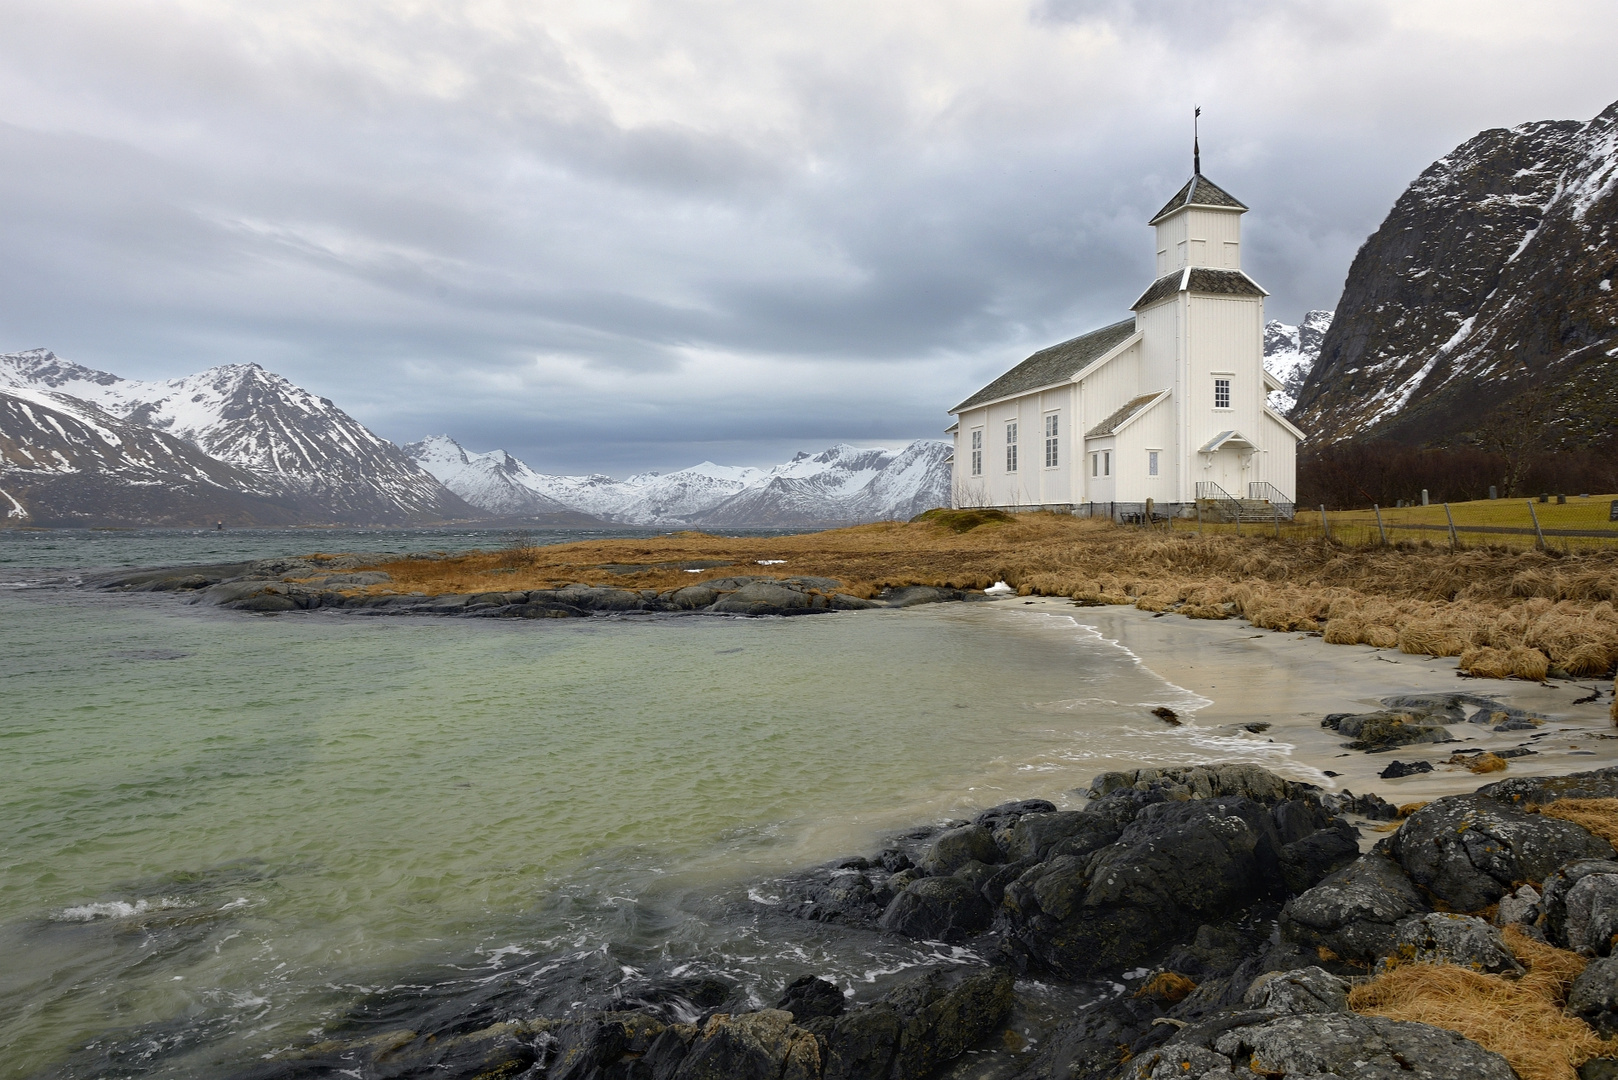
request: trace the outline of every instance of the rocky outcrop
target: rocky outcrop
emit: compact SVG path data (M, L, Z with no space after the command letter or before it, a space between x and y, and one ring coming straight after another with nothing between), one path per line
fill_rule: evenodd
M579 584L550 589L493 591L470 594L429 594L360 590L392 583L384 572L353 572L365 562L355 555L334 558L274 559L253 563L171 568L104 575L84 584L117 591L166 591L194 593L191 602L267 614L325 609L372 615L448 615L485 618L564 618L617 613L700 613L748 616L780 616L984 599L982 592L932 587L888 588L870 600L840 592L843 583L829 578L805 576L783 578L736 576L706 580L679 589L637 590Z

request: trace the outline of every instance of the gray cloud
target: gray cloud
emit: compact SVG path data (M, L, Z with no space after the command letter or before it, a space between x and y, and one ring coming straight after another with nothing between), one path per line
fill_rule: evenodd
M502 445L544 469L623 471L713 459L758 464L834 442L938 436L948 407L1031 350L1121 317L1152 273L1148 216L1185 179L1189 104L1204 105L1204 168L1247 202L1247 267L1271 292L1269 315L1286 319L1335 302L1351 255L1419 169L1479 129L1548 117L1589 117L1609 101L1605 50L1618 28L1611 4L1577 0L1546 13L1503 2L1357 0L1130 3L1125 0L918 0L877 5L831 0L788 8L638 1L616 6L481 0L229 3L219 0L0 0L0 349L40 346L132 377L167 377L230 361L258 361L331 398L392 439L446 430L478 449Z

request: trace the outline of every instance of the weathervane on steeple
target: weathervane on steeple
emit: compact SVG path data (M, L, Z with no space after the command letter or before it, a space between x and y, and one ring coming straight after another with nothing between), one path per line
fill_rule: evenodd
M1200 151L1198 135L1198 123L1201 111L1200 106L1194 106L1194 136L1193 149L1194 171L1194 176L1200 176Z

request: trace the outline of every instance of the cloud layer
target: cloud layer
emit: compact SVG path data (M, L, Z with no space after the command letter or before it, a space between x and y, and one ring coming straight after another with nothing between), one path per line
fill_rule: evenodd
M835 441L889 441L940 434L949 407L1031 350L1116 319L1151 276L1149 216L1188 174L1189 105L1204 106L1204 171L1247 202L1247 269L1272 292L1268 314L1288 320L1336 301L1352 253L1420 169L1481 128L1593 115L1618 93L1606 75L1618 8L1576 0L1545 9L1504 2L967 0L785 4L714 0L279 2L0 0L0 350L47 346L74 360L135 377L170 377L222 362L257 361L330 398L399 442L445 430L477 450L502 445L544 470L625 472L712 459L760 465Z

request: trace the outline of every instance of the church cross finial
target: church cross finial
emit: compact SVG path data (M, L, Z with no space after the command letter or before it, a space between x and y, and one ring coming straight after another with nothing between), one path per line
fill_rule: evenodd
M1198 133L1198 123L1201 111L1200 106L1194 106L1194 135L1193 150L1194 176L1200 176L1200 151Z

